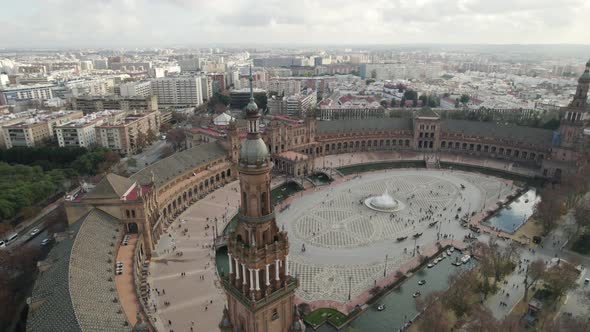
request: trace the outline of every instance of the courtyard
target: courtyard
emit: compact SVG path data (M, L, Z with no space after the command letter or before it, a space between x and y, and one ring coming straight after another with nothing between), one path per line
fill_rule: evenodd
M437 241L451 239L461 240L469 231L460 225L461 217L497 207L496 203L517 190L509 181L479 174L453 171L429 170L386 170L347 178L343 181L326 187L314 188L293 197L277 208L277 223L288 232L290 241L290 273L298 278L301 284L296 294L303 301L334 301L343 303L356 296L372 286L386 275L393 273L407 261L420 254L423 248L434 245ZM382 195L386 190L395 199L401 203L401 210L391 213L378 212L370 209L363 203L366 197Z
M497 207L496 203L517 190L510 181L480 174L455 171L416 169L394 169L343 177L330 185L312 188L289 197L276 207L278 226L289 232L291 274L300 279L300 288L295 292L300 301L322 303L350 303L386 276L391 277L406 263L433 248L438 240L461 240L468 232L456 218ZM149 314L159 330L215 331L227 299L217 278L215 266L215 253L212 248L215 224L219 227L218 234L237 211L239 200L239 183L235 181L211 193L191 206L172 223L157 245L156 254L151 263L148 279L151 288ZM364 204L365 197L382 195L386 191L400 203L401 209L393 213L378 212L370 209ZM273 179L273 187L279 185L283 179Z

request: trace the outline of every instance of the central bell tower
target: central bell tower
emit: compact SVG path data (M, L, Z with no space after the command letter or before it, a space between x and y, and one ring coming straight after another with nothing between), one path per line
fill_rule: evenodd
M288 255L289 248L287 233L278 229L275 219L274 209L271 203L271 174L272 165L268 149L259 132L260 114L253 97L251 68L250 70L250 100L245 109L248 126L248 134L241 146L238 162L241 204L238 214L238 223L234 231L230 233L228 240L229 276L222 276L222 280L228 299L228 310L220 327L231 331L252 332L256 331L273 332L293 331L292 327L294 315L294 291L298 285L297 279L290 277Z

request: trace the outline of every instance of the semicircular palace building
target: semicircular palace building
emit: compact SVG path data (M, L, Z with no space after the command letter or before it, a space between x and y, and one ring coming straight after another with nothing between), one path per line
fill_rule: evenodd
M140 299L146 300L145 274L155 245L172 221L190 205L216 189L239 178L242 198L238 226L228 239L228 250L232 269L222 279L229 305L225 315L229 328L235 331L272 331L293 331L297 318L293 310L293 291L298 282L289 275L288 235L277 228L270 199L271 171L296 177L310 174L315 170L337 165L316 165L317 157L335 154L390 152L396 156L396 160L429 158L426 164L446 159L478 167L496 168L500 171L550 178L573 171L588 160L588 136L583 133L589 122L588 90L590 85L590 62L588 62L571 103L561 109L560 126L556 131L496 123L443 119L433 110L421 110L411 118L390 118L320 121L312 117L302 120L276 116L262 126L257 107L253 101L245 108L246 125L240 128L233 121L225 132L201 136L194 146L159 161L127 178L110 173L94 186L85 185L67 195L65 204L70 230L58 242L43 265L31 298L27 329L33 331L120 331L128 330L113 280L115 256L125 235L131 233L138 234L134 254L133 273ZM504 167L511 164L519 166L511 169Z

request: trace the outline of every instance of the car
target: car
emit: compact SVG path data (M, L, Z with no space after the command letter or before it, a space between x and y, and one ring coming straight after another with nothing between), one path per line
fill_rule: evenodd
M6 244L4 240L0 240L0 248L5 248L6 246Z
M585 285L586 283L586 285L590 283L590 278L585 278L584 283Z
M34 236L40 233L40 230L37 228L33 229L30 233L30 236Z
M52 238L46 238L42 240L41 245L44 246L45 246L52 242Z
M411 295L415 298L420 296L421 294L421 292L417 291Z
M385 310L385 305L383 304L379 304L381 305L378 305L377 309L378 311L382 311Z
M7 244L13 241L18 237L18 233L14 233L10 235L6 238L5 242L7 243Z
M431 268L435 265L431 263L430 263L426 266L429 268Z
M418 283L418 285L424 285L426 282L426 280L420 280Z

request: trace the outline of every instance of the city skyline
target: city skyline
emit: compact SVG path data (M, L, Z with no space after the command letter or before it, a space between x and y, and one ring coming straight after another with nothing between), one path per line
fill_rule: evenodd
M269 45L296 44L319 45L474 44L587 44L584 32L590 30L590 21L583 16L590 10L590 2L571 0L557 2L524 0L510 1L452 1L429 0L417 2L373 0L369 2L341 1L305 1L301 2L273 1L256 2L252 1L222 0L214 2L182 0L174 0L157 2L152 0L128 0L120 1L104 0L80 2L72 0L24 0L3 5L9 14L0 20L5 32L2 44L4 48L132 47L185 46L208 44L242 44Z

